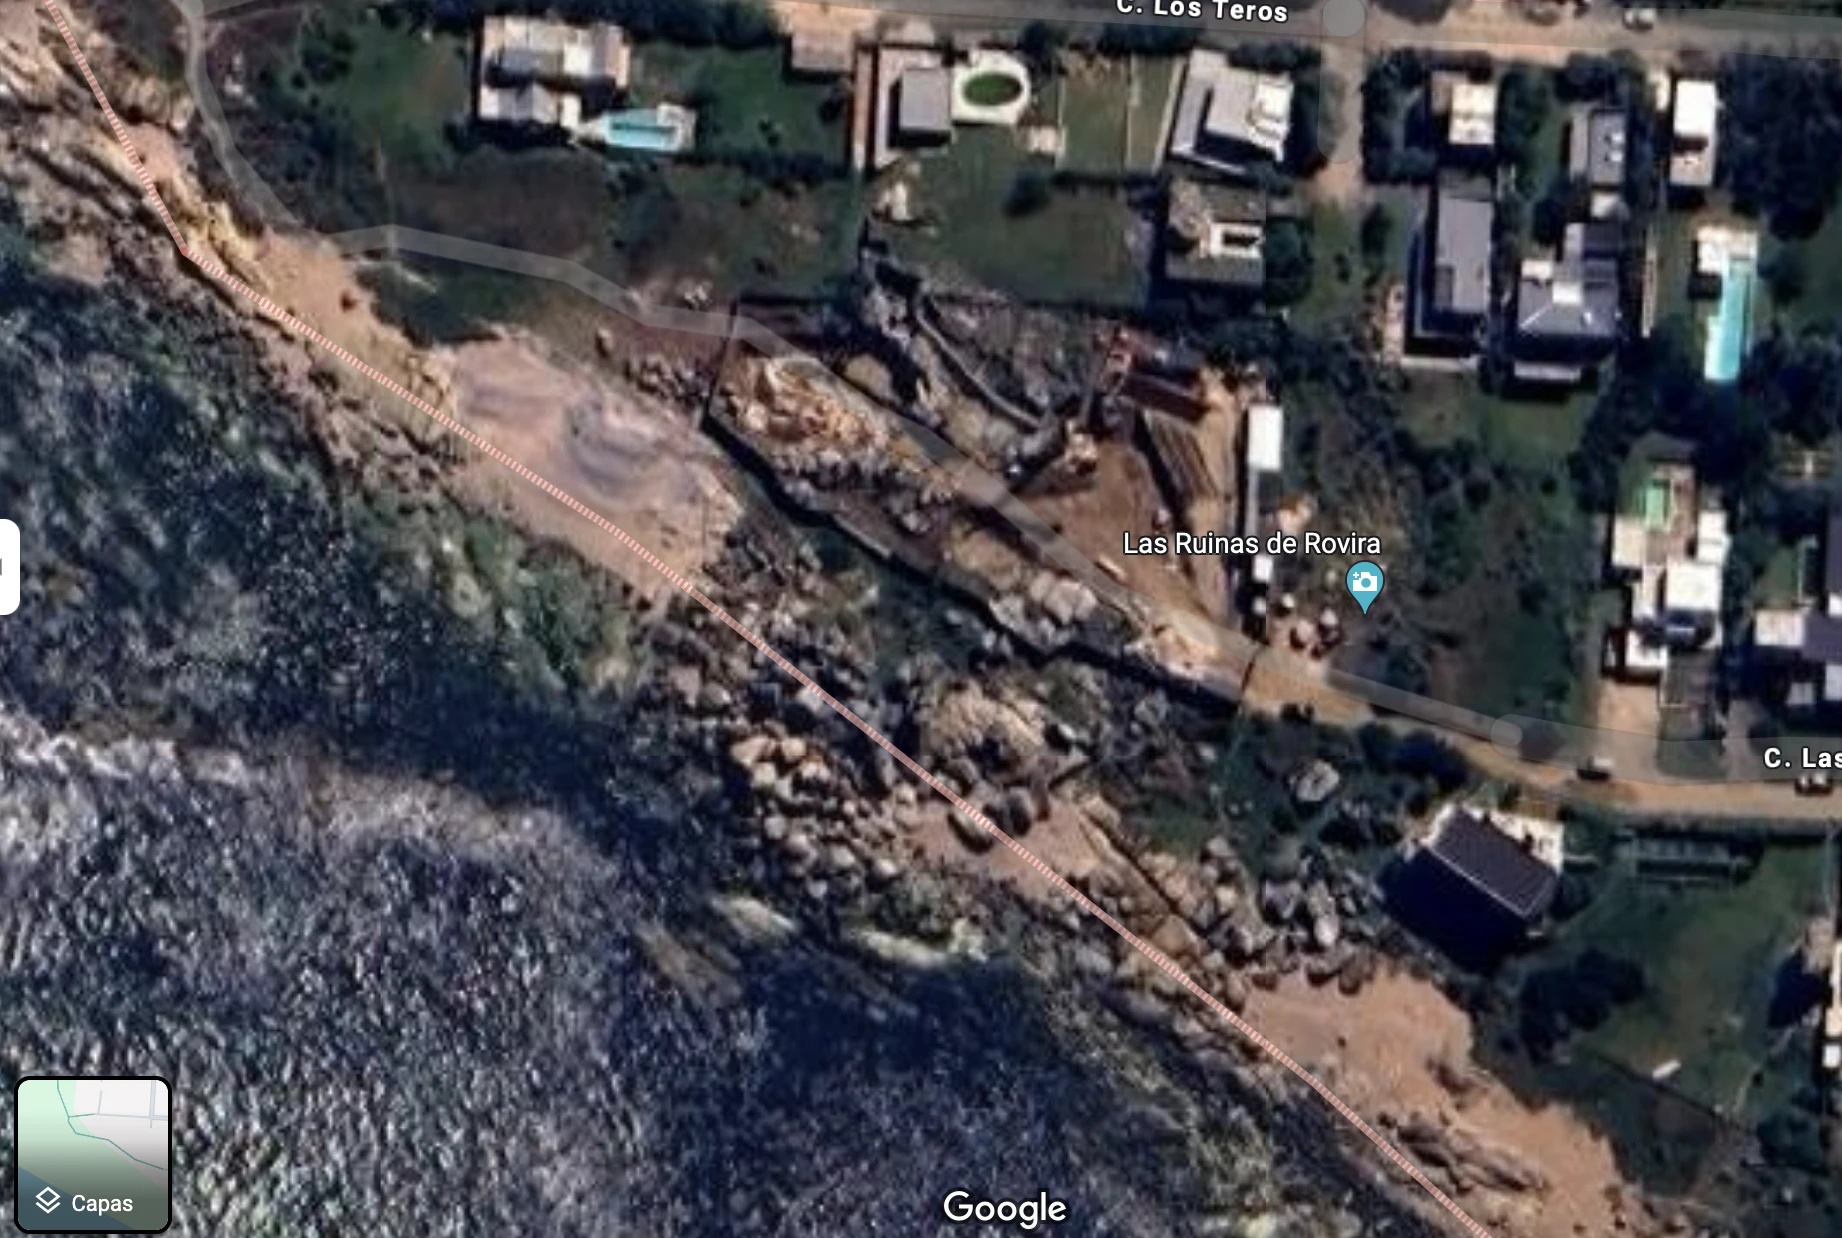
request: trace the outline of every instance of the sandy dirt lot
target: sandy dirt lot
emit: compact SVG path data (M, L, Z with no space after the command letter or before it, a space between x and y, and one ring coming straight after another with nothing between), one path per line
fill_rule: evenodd
M1541 1192L1502 1193L1480 1188L1466 1193L1460 1203L1501 1238L1570 1238L1619 1232L1612 1204L1623 1184L1609 1145L1563 1106L1531 1109L1471 1064L1472 1030L1468 1017L1428 982L1398 973L1381 976L1355 997L1342 996L1335 987L1313 988L1297 976L1288 977L1275 992L1256 991L1246 1013L1252 1023L1277 1041L1369 1119L1389 1127L1421 1116L1474 1138L1537 1170L1549 1185Z
M693 575L720 546L741 507L727 486L728 466L712 443L695 432L688 413L563 359L535 338L513 335L447 350L440 360L452 376L456 416L520 461L611 520L679 571ZM672 588L665 578L597 529L494 462L480 458L465 469L461 485L486 500L503 503L539 532L567 541L582 554L617 571L648 596Z

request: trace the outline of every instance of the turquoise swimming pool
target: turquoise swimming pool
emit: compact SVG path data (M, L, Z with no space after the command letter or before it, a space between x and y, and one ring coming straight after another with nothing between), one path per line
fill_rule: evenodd
M1756 264L1752 259L1731 256L1727 259L1717 310L1708 323L1704 359L1704 377L1711 382L1729 383L1737 379L1751 336L1751 317L1755 300Z
M669 153L684 149L689 143L688 127L679 119L660 108L622 110L608 113L594 121L594 135L603 144L616 149Z

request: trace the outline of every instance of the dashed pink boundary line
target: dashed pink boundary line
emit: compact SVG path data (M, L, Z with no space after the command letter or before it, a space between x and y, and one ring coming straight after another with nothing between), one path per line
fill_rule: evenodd
M610 536L708 611L783 672L830 707L916 777L1018 857L1079 908L1108 927L1181 987L1305 1084L1458 1221L1475 1238L1490 1238L1488 1231L1324 1083L1204 988L1162 953L1100 907L958 793L918 763L694 585L621 528L480 436L190 248L156 188L124 125L110 103L55 0L42 0L116 137L149 202L174 241L180 255L220 285L253 302L261 311L359 372Z

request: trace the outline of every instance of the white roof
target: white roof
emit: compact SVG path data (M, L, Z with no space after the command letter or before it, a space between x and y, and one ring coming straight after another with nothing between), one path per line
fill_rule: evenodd
M1454 145L1491 145L1495 142L1497 90L1495 82L1474 82L1466 80L1456 84L1453 89L1448 139Z
M1797 650L1802 648L1804 641L1806 611L1795 608L1767 608L1758 610L1755 615L1754 643L1760 647Z
M1699 562L1718 565L1725 563L1730 543L1726 513L1718 509L1703 510L1698 516L1696 535L1696 558Z
M1257 403L1248 408L1246 438L1247 468L1276 473L1281 471L1283 463L1284 422L1282 407L1269 403Z
M1661 675L1668 668L1668 649L1666 645L1649 643L1636 629L1626 629L1623 662L1625 671L1629 674Z
M1253 561L1253 579L1260 584L1270 584L1274 576L1275 561L1270 554L1262 552L1255 555Z
M1276 159L1283 157L1286 138L1289 130L1293 83L1290 77L1260 73L1225 64L1214 80L1203 122L1204 129L1215 136L1242 141L1265 150Z
M1824 671L1823 698L1826 702L1834 702L1842 700L1842 664L1825 664Z
M1670 612L1711 614L1719 611L1722 591L1722 569L1720 564L1695 560L1671 559L1664 569L1664 610Z
M1718 88L1715 82L1703 79L1680 78L1676 80L1673 125L1674 133L1679 137L1703 138L1712 140L1716 133L1719 104Z
M1648 543L1648 533L1641 515L1619 515L1614 518L1612 526L1610 561L1612 568L1633 571L1640 570L1644 565Z

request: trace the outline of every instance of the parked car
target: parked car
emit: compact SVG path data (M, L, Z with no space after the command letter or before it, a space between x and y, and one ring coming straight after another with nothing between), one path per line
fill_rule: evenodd
M1658 18L1658 10L1654 7L1645 6L1626 9L1623 15L1623 23L1627 29L1639 32L1648 32L1656 26Z
M1797 777L1794 785L1797 794L1808 796L1827 796L1833 792L1834 786L1828 773L1818 772Z
M1610 758L1602 756L1593 756L1582 762L1576 769L1576 776L1583 781L1604 782L1612 779L1614 771L1614 764Z

